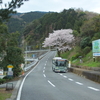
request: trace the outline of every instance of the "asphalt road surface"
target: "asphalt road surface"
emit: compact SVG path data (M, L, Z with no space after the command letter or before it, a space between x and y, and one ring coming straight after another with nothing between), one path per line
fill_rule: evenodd
M23 82L22 88L20 89L20 93L19 100L100 100L100 84L96 83L84 78L70 72L64 73L54 73L52 70L52 59L55 55L55 53L56 52L52 51L46 55L36 66L25 78Z

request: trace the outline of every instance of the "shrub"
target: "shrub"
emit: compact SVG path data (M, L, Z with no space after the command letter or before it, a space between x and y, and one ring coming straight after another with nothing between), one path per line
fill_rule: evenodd
M91 51L91 47L88 47L88 46L84 48L83 51L83 52L85 55Z
M72 56L71 61L75 60L75 59L79 58L80 54L78 52L76 55Z
M0 79L0 84L2 84L6 82L6 80L4 79Z
M9 81L13 79L13 77L10 77L6 76L2 79L6 79L4 80Z
M99 62L100 62L100 57L98 57L100 56L96 57L96 61Z
M90 46L91 47L90 39L91 41L90 37L85 37L87 38L83 38L80 43L80 46L82 49L86 47L86 46Z

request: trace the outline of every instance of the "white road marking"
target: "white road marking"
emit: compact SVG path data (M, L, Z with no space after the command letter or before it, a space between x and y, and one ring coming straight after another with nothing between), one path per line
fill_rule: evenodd
M48 83L54 87L56 86L48 80Z
M44 77L47 77L45 76L47 75L43 74Z
M67 78L67 76L64 76L62 77Z
M45 67L44 68L45 70Z
M69 78L68 79L68 80L73 81L73 79Z
M77 82L76 83L76 84L81 85L83 85L83 83Z
M88 87L88 88L96 91L100 91L100 90L93 87Z
M25 81L28 75L36 68L40 62L32 69L32 70L28 72L28 74L27 73L23 80L20 86L17 97L16 96L16 100L20 100L21 96L22 88Z
M43 70L43 74L45 71L46 70Z
M45 65L46 67L46 64Z
M87 88L88 88L95 91L99 92L100 90L100 89L99 89L92 87L88 86ZM79 82L76 81L75 83L79 85L85 85L83 83ZM68 77L64 75L59 73L59 75L64 76L62 77L66 78ZM73 79L69 78L67 79L70 81L75 81Z

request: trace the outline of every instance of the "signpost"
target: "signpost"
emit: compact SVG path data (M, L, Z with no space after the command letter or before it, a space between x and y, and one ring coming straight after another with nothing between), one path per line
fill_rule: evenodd
M8 65L7 68L8 68L8 72L7 75L11 77L13 76L13 73L12 68L15 66L11 65Z

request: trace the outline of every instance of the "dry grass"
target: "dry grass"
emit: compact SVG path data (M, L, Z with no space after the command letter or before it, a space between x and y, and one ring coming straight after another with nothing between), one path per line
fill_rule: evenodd
M6 89L4 88L0 88L0 100L6 100L6 99L11 97L13 90L6 91Z
M13 90L6 90L6 88L0 88L0 100L5 100L11 97ZM16 81L20 79L20 77L17 77L13 79L8 82L12 81Z

